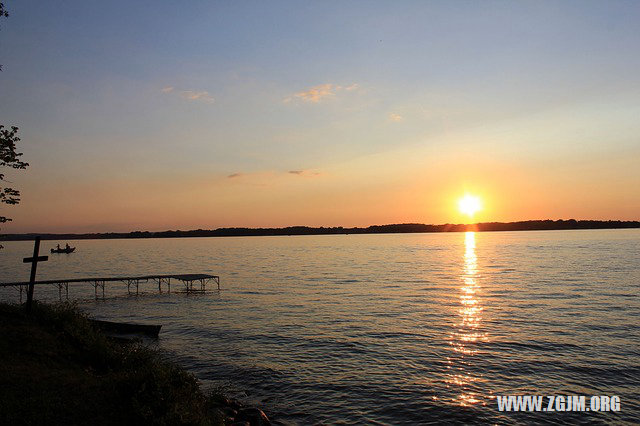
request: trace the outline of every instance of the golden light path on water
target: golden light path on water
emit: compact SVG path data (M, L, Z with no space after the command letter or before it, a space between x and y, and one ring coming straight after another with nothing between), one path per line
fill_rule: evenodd
M466 232L464 244L465 248L463 270L461 276L462 285L459 293L458 322L451 336L450 343L455 355L448 357L448 369L450 373L446 383L448 387L454 386L459 388L458 395L454 402L460 405L467 406L481 403L475 383L484 381L481 375L472 372L473 357L477 354L475 342L487 340L487 334L480 331L483 310L478 297L481 291L478 279L478 267L476 251L475 232Z

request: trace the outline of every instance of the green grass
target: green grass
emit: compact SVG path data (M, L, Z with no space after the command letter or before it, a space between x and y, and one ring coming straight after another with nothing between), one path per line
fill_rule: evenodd
M156 351L137 343L119 343L108 338L92 326L85 314L72 304L50 305L34 303L32 314L28 317L21 306L0 304L0 424L81 424L104 425L116 424L201 425L222 424L223 420L215 408L224 397L218 394L205 395L194 376L164 358Z

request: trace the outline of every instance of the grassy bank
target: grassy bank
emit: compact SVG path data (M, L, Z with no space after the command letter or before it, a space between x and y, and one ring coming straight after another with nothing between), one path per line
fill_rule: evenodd
M108 338L93 327L84 314L72 305L46 305L36 303L31 316L26 316L21 306L0 304L0 419L0 424L92 424L96 425L119 424L172 424L215 425L229 422L219 412L224 398L220 395L205 395L194 377L176 365L165 360L155 351L135 343L119 343Z

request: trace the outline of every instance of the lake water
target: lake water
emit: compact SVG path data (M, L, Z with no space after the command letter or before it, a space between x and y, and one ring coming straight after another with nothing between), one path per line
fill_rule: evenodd
M94 288L88 284L70 285L70 295L95 317L163 324L158 344L208 386L224 384L230 392L262 407L272 419L288 424L440 424L445 422L514 424L524 422L578 423L640 423L640 230L565 231L215 238L76 241L77 254L52 256L38 267L38 279L180 273L210 273L221 276L222 290L199 294L157 293L157 284L141 284L142 296L127 296L126 286L107 284L105 300L94 301ZM598 395L619 396L621 409L615 413L499 413L495 395L587 395ZM20 261L32 252L32 242L7 242L0 254L0 282L29 279L29 266ZM38 285L35 298L57 300L59 290ZM1 290L2 300L17 301L19 293L13 288ZM55 242L44 241L42 247L46 252Z

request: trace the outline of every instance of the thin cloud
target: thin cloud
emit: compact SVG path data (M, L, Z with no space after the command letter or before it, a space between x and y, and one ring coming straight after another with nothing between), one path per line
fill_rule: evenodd
M193 101L198 101L208 103L214 103L215 101L214 97L210 95L208 91L184 90L177 90L172 86L167 86L163 88L162 87L161 92L165 94L173 94L182 98L186 100Z
M216 100L206 91L196 91L189 90L185 91L181 91L180 94L181 97L188 100L199 101L203 101L208 103L212 103Z
M285 102L289 102L297 98L305 102L318 103L323 99L335 95L332 84L324 84L315 86L307 90L296 93L289 97L285 99Z
M400 122L404 120L404 117L396 113L393 113L389 114L389 119L394 122Z
M360 89L360 86L356 83L355 83L348 86L344 87L344 90L349 91L354 91Z
M273 181L276 176L275 172L267 171L256 171L252 172L236 172L228 175L226 179L230 179L234 182L233 184L229 183L231 185L237 185L235 184L243 185L263 187L273 185Z
M310 177L314 176L318 176L322 173L316 171L308 170L291 170L286 173L291 174L293 174L291 175Z
M305 90L293 94L283 100L286 104L295 100L310 103L318 103L324 100L335 97L339 92L351 92L358 91L361 87L355 83L347 86L337 85L327 83L325 84L317 85Z
M281 178L290 175L304 177L313 177L321 175L321 173L313 170L307 170L301 169L299 170L277 171L272 170L249 172L235 172L226 176L227 179L243 178L242 181L246 183L255 179L258 179L263 182Z

